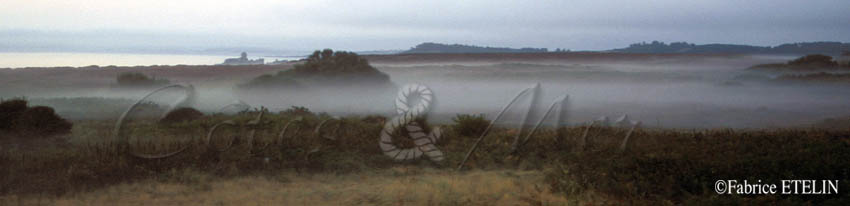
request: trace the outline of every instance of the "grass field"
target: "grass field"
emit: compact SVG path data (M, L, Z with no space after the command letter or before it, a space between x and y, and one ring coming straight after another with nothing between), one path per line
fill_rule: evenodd
M266 125L256 132L254 140L247 139L248 129L235 127L219 130L207 144L205 134L214 125L230 118L239 124L249 122L257 113L206 116L194 121L169 125L135 123L134 134L123 146L110 135L114 121L76 121L71 134L62 137L40 138L6 134L0 152L0 199L7 204L140 204L144 203L222 205L240 204L322 204L429 205L506 204L510 205L619 204L657 205L662 204L842 204L850 199L848 193L815 196L771 195L754 196L718 195L713 188L715 181L721 179L777 181L783 179L809 179L850 180L850 130L796 129L734 130L727 129L697 130L641 129L635 132L625 151L619 149L627 130L619 128L591 128L586 142L581 137L586 127L544 128L514 154L510 148L514 135L522 132L511 128L497 128L488 135L462 171L454 170L478 136L462 135L453 128L463 128L456 124L442 125L446 131L437 145L446 155L446 160L439 162L421 161L398 163L382 154L377 142L383 124L380 117L345 117L337 133L314 133L313 128L330 116L294 110L265 115ZM130 156L128 152L151 154L173 151L182 147L189 147L177 155L160 159L146 159ZM302 120L289 132L279 139L278 135L286 123L300 116ZM171 134L171 138L149 138L144 134ZM847 184L841 184L838 191L848 191ZM216 151L226 148L231 139L233 146L225 151Z
M91 191L58 197L44 196L5 196L0 202L13 205L19 202L27 204L76 205L151 205L307 205L488 205L493 204L516 205L562 205L570 203L564 196L551 193L546 186L542 172L506 170L496 171L471 171L462 173L426 168L402 166L374 172L358 172L346 174L299 174L291 172L283 172L277 175L249 176L229 178L219 178L190 171L184 172L173 181L153 181L149 180L115 185Z

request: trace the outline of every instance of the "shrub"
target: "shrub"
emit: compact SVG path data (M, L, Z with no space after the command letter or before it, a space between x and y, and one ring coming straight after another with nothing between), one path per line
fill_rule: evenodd
M818 54L814 54L812 55L807 55L788 62L788 65L797 66L829 66L831 67L838 66L838 63L832 60L832 57L824 55Z
M62 118L56 114L53 108L44 106L28 107L28 101L24 99L13 99L0 102L0 131L34 134L39 135L65 134L71 131L72 123Z
M464 114L458 114L453 120L455 124L453 128L456 133L461 136L476 137L482 133L489 126L490 122L489 120L486 120L483 114L476 115Z
M315 114L311 112L308 108L300 106L293 106L290 108L285 110L280 112L280 113L285 115L300 116L314 116Z
M65 134L69 132L72 126L72 123L58 116L52 108L44 106L38 106L29 108L16 119L14 120L13 129L18 132L24 132L34 134L48 135L57 134Z
M273 75L267 74L257 77L246 83L239 86L241 88L309 88L312 86L340 86L349 87L353 84L370 86L375 85L383 86L391 84L388 75L372 67L365 58L360 57L356 53L343 51L334 51L330 49L326 49L322 51L316 51L311 55L307 59L305 63L294 65L294 69L281 71Z
M339 51L335 52L329 48L322 51L316 51L307 58L307 62L295 66L293 70L296 74L305 75L321 75L336 76L342 74L372 74L372 77L383 80L389 80L389 77L377 70L369 64L367 60L359 56L355 53L343 51Z
M183 107L184 108L179 108L172 111L165 115L160 121L160 123L164 123L168 124L175 123L190 121L198 119L202 117L203 113L193 108Z
M0 130L7 130L11 129L14 121L24 113L27 109L27 101L23 99L12 99L10 100L5 100L0 103Z

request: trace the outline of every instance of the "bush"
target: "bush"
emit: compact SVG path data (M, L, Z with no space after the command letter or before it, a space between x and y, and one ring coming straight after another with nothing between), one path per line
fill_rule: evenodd
M818 54L814 54L812 55L807 55L788 62L788 65L797 66L816 66L833 67L838 66L838 63L832 60L832 57L824 55Z
M69 133L73 124L55 114L55 112L52 108L44 106L37 106L29 108L16 119L13 124L13 130L20 132L24 132L33 134L48 135Z
M472 137L477 137L484 132L485 129L489 126L490 122L489 120L486 120L483 114L476 115L464 114L458 114L453 120L455 124L453 128L456 133L461 136Z
M311 112L308 108L300 106L293 106L290 108L280 112L280 114L286 115L299 116L315 116L315 114Z
M159 122L167 124L183 122L195 120L201 118L204 114L194 108L182 107L184 108L179 108L172 111L165 115Z
M14 121L24 113L27 109L27 101L23 99L10 99L12 100L7 100L0 102L0 130L7 130L11 129Z
M383 86L391 84L388 75L372 67L365 58L360 57L356 53L343 51L334 51L330 49L326 49L322 51L316 51L311 55L307 59L305 63L294 65L294 69L281 71L274 75L266 74L255 78L239 87L248 89L253 88L309 88L312 86L340 86L349 87L353 84L370 86L375 85Z
M44 106L28 107L28 101L24 99L13 99L0 102L0 131L34 134L39 135L65 134L71 131L72 123L62 118L56 114L53 108Z
M296 74L307 75L323 75L336 76L342 74L368 74L372 77L382 80L389 80L388 75L382 73L370 65L367 60L359 56L355 53L343 51L339 51L335 52L329 48L322 51L316 51L307 58L307 63L295 65L293 70Z

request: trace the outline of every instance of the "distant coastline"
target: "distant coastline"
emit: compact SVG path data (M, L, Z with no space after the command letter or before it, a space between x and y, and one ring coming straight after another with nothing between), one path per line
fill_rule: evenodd
M702 55L770 55L799 56L811 54L822 54L836 57L850 53L850 43L834 42L809 42L782 44L775 46L757 46L730 44L708 44L700 45L684 42L665 43L657 41L637 43L624 48L594 51L577 51L561 48L550 49L546 48L530 48L489 47L470 45L433 43L429 42L417 45L407 50L389 50L355 51L356 53L378 59L384 59L379 56L418 55L415 59L430 59L429 55L455 54L457 58L504 58L487 55L479 57L465 56L466 55L493 54L498 55L518 55L535 58L558 58L564 54L580 54L580 56L611 56L601 54L632 54L663 55L667 54ZM173 54L169 53L161 54L134 53L58 52L16 52L6 51L0 53L0 68L53 67L83 67L95 65L103 67L110 66L141 66L164 65L213 65L218 64L236 55L214 54ZM302 59L305 55L290 53L269 54L260 52L256 57L265 57L268 63L274 64Z
M0 68L20 68L43 67L85 67L94 65L102 67L113 66L126 67L143 66L166 65L213 65L221 63L227 58L231 58L234 56L216 55L176 54L151 54L105 53L41 52L0 52ZM297 60L303 57L294 56L290 57L284 56L268 58L272 61L277 60Z
M484 47L471 45L451 44L443 44L437 43L427 42L418 45L406 51L400 52L403 54L410 54L447 53L543 53L548 52L548 48L522 48L518 49L503 47Z
M850 51L850 43L834 42L806 42L781 44L776 46L757 46L734 44L705 44L701 45L685 42L673 42L668 44L660 41L653 41L649 43L644 42L632 44L624 48L596 51L581 51L585 52L633 53L658 54L707 54L711 53L718 54L753 54L776 55L794 55L821 54L837 56ZM556 53L575 52L569 49L565 49L557 48L552 50L545 48L529 48L486 47L471 45L434 43L430 42L426 42L415 46L405 51L400 54L465 54L490 53Z
M828 55L837 56L850 51L850 43L834 42L811 42L789 43L782 44L775 46L758 46L731 44L708 44L700 45L684 42L673 42L669 44L657 41L649 43L644 42L633 44L625 48L609 50L610 52L629 53L720 53L743 54L791 55L821 54Z

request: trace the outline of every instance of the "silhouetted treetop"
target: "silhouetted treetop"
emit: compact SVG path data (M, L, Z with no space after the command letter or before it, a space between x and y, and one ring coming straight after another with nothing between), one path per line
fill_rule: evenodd
M321 51L316 51L308 57L305 63L295 65L293 71L295 75L302 76L331 75L335 76L340 75L365 74L369 74L384 77L387 81L389 77L379 71L370 65L367 60L352 52L340 51L335 52L329 48Z
M330 49L325 49L321 51L316 51L306 58L306 62L295 65L293 69L289 70L281 71L273 75L262 75L240 86L243 88L258 88L281 87L291 88L300 87L347 85L351 84L360 85L387 85L391 84L390 80L388 75L376 69L370 65L367 60L352 52L340 51L334 51Z

